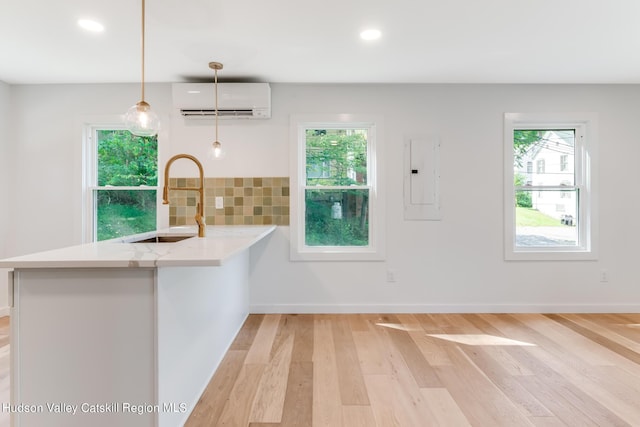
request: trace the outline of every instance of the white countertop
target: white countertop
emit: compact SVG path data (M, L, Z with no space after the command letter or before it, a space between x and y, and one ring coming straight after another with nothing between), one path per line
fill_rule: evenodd
M0 260L0 268L110 268L131 267L135 268L173 266L218 266L235 254L248 248L275 230L276 226L272 225L257 226L207 226L206 237L198 239L196 226L174 227L154 232L94 243L90 243ZM179 234L193 234L194 237L171 243L129 243L129 242L157 234L162 235Z

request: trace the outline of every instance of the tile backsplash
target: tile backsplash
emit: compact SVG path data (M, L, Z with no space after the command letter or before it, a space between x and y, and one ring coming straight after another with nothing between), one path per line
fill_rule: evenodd
M205 210L205 220L208 225L247 225L260 224L289 225L290 192L289 177L236 177L234 178L205 178L204 188ZM199 197L197 191L175 190L170 190L169 195L170 205L169 222L170 226L174 226L195 224L196 205ZM199 187L199 178L170 178L169 183L171 188ZM224 208L216 210L215 203L216 197L222 197Z

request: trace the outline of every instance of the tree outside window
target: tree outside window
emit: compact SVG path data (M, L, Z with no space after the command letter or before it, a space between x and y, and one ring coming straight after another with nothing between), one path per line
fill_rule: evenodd
M92 210L90 210L93 240L103 240L155 230L156 226L158 167L157 137L141 137L132 135L129 131L120 129L93 129L92 160L90 170L90 180L94 183L89 187Z
M369 223L368 218L370 189L367 180L367 129L307 129L305 133L306 182L305 189L305 244L309 246L365 246L369 244Z
M291 178L291 259L295 261L373 261L384 260L385 252L384 187L379 185L383 181L382 144L378 137L382 132L382 116L351 114L309 114L291 116L291 158L293 172Z

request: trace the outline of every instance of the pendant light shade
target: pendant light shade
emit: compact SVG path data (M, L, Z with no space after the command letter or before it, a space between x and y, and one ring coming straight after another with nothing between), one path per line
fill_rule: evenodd
M221 143L216 140L212 145L212 152L213 158L222 158L224 154Z
M160 122L156 113L152 111L149 104L144 101L140 101L129 109L125 115L124 119L126 128L133 134L139 136L153 136L158 133L160 126Z
M222 159L226 154L223 149L222 145L218 140L218 85L217 74L218 70L223 69L223 64L218 62L210 62L209 67L214 70L214 81L215 103L215 139L209 152L209 157L215 160L218 159Z
M133 134L139 136L153 136L158 133L160 126L160 122L156 113L152 111L150 106L145 100L145 0L141 0L142 7L141 44L141 100L129 109L125 115L124 119L126 128Z

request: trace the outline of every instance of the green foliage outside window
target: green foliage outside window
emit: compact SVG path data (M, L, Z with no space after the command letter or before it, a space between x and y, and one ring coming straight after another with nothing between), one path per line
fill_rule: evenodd
M156 230L156 190L97 190L97 240L103 240Z
M348 185L366 185L367 179L366 173L367 169L367 145L366 134L365 130L349 129L326 129L314 130L308 129L306 133L306 155L307 185L343 186Z
M522 167L522 161L529 150L534 146L540 144L542 135L540 130L514 130L514 167Z
M368 246L368 189L360 190L305 190L306 222L305 244L309 246ZM334 206L337 202L340 207L340 218L336 218L336 212Z
M306 134L306 182L307 188L305 192L305 244L309 246L366 246L369 242L369 223L368 219L369 193L367 178L367 152L368 146L366 129L307 129ZM313 189L313 186L321 186L330 188ZM354 187L354 189L336 188L345 186Z
M156 189L145 189L144 186L155 187L158 181L157 158L157 137L138 137L125 130L98 130L97 135L97 185L102 188L96 190L97 241L149 231L156 230ZM143 186L139 189L117 189L118 186L138 187Z
M516 207L523 207L532 208L532 202L531 191L516 191ZM526 185L526 177L521 174L514 174L514 185L517 187Z
M141 137L132 135L129 131L123 130L97 130L98 140L98 167L97 182L98 186L137 186L141 185L156 186L158 181L157 160L157 137Z

